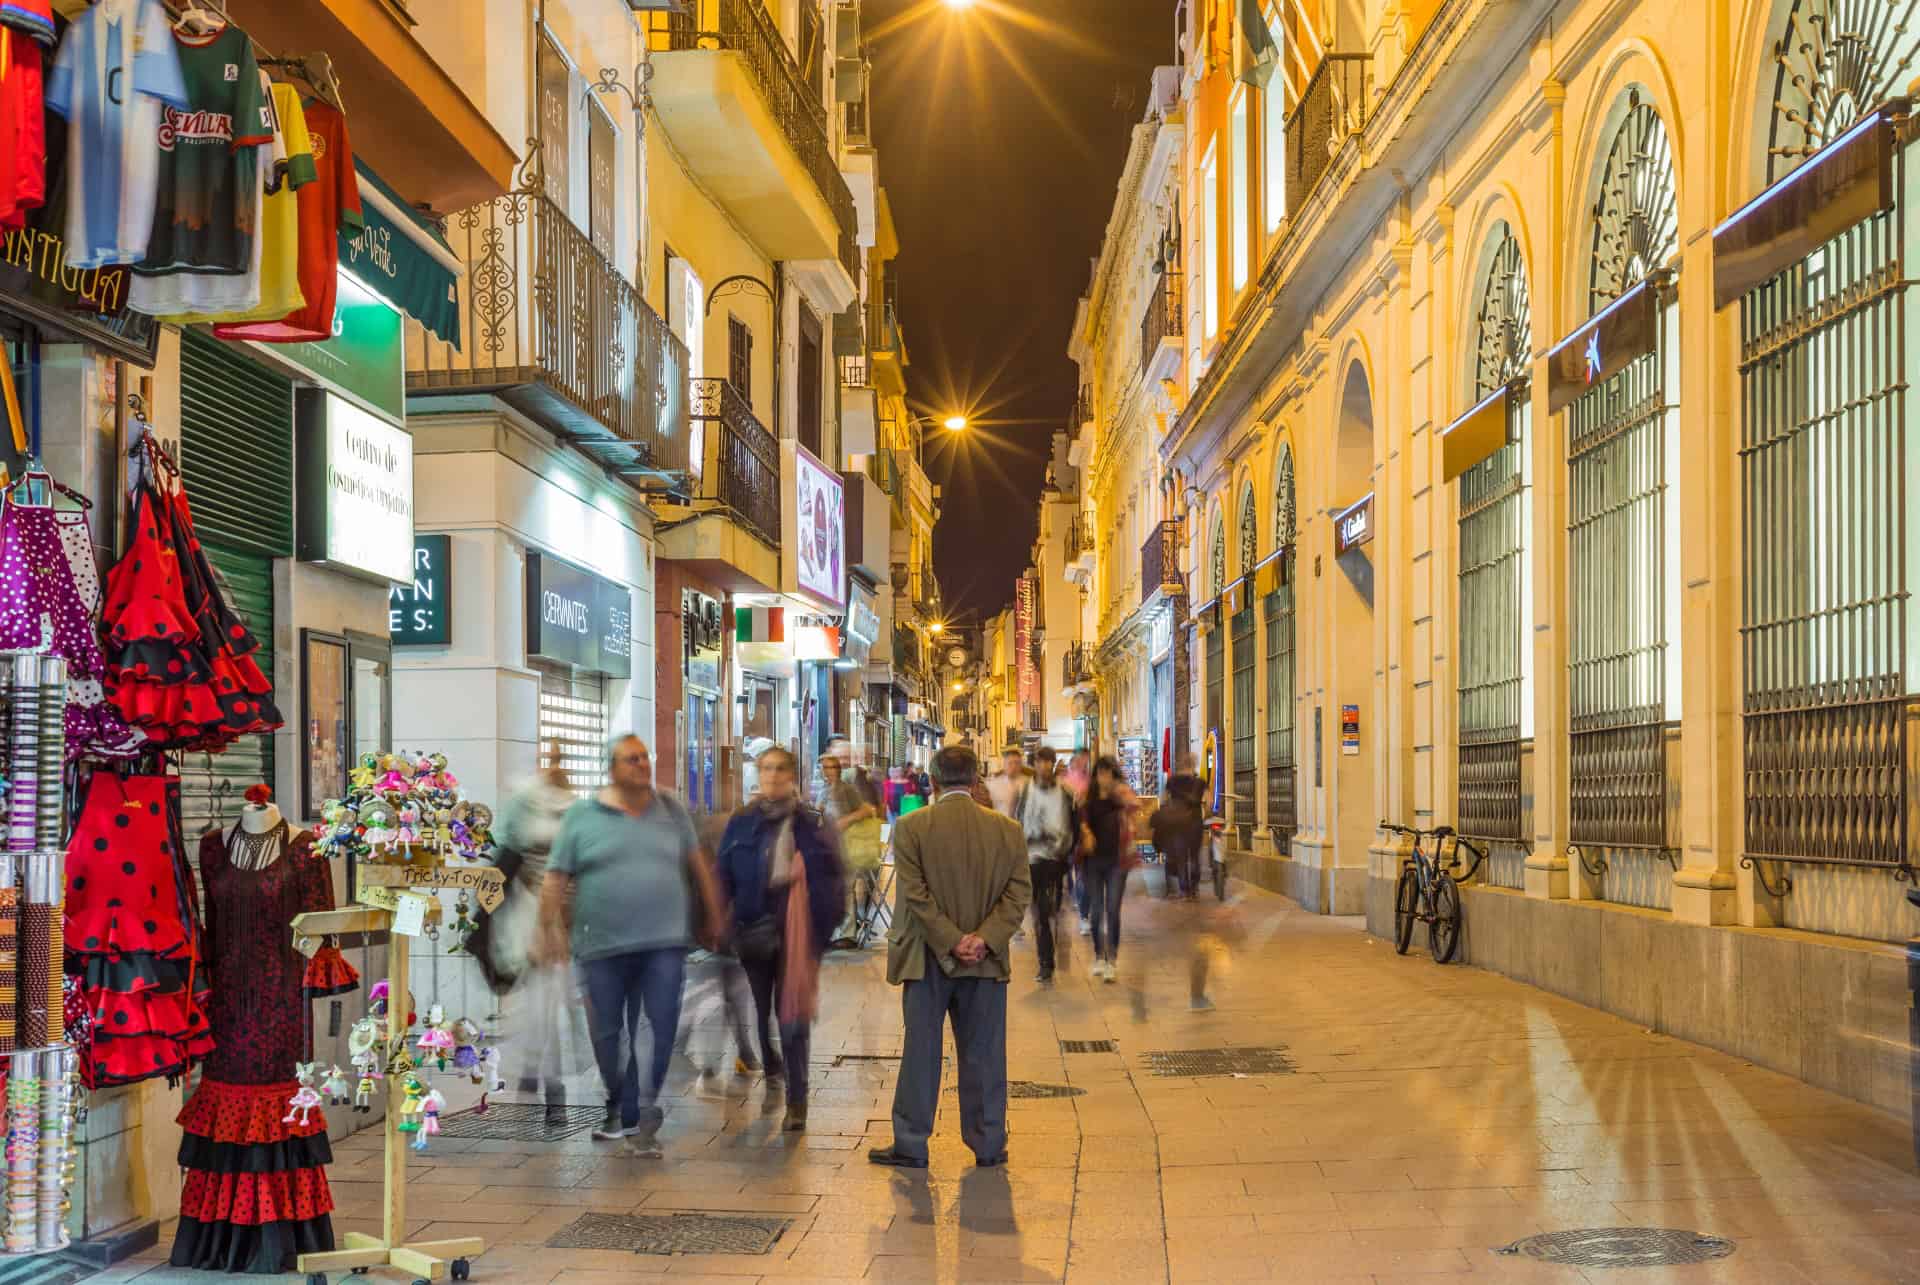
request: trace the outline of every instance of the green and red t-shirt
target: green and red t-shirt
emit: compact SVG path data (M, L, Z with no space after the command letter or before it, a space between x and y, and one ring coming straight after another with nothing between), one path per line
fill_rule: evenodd
M244 309L249 285L257 302L254 239L258 234L262 195L260 147L273 142L273 109L264 92L249 38L237 25L229 24L219 32L203 36L173 33L189 101L186 110L165 106L155 142L160 154L156 209L146 257L135 266L130 303L151 315ZM235 278L215 283L207 278Z

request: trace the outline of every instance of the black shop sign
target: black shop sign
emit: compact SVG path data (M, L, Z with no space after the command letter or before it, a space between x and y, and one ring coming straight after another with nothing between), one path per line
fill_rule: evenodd
M544 659L619 678L631 676L631 597L627 588L549 555L530 551L527 555L527 650L530 659Z
M394 584L389 592L389 633L393 646L446 645L450 643L451 586L450 561L450 536L443 534L416 534L414 540L412 585Z

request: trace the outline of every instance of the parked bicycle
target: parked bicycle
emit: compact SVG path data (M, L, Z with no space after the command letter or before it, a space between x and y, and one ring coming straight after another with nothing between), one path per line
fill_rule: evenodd
M1395 892L1395 943L1397 954L1407 954L1416 921L1428 924L1428 946L1436 963L1445 964L1453 961L1459 946L1462 910L1458 881L1471 877L1488 854L1485 847L1459 835L1448 825L1426 830L1381 821L1380 829L1413 838L1413 850L1397 881ZM1462 872L1458 854L1462 845L1475 855L1473 865Z

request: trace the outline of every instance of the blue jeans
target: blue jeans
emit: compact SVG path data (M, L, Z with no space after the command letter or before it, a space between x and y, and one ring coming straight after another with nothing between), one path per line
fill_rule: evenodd
M784 948L774 960L743 962L753 999L764 1066L769 1073L784 1072L787 1106L802 1110L806 1109L809 1084L810 1020L791 1023L778 1019L780 987L784 972ZM781 1050L775 1055L770 1040L770 1028L777 1025Z
M1086 861L1081 868L1081 879L1087 895L1087 915L1091 923L1091 934L1096 958L1111 963L1115 961L1120 939L1121 904L1129 874L1124 863L1118 860L1093 858Z
M630 1128L642 1123L643 1116L656 1125L662 1117L655 1104L669 1068L681 1003L687 950L683 947L667 947L580 961L587 992L592 1043L598 1068L606 1091L609 1110L618 1109L622 1126ZM639 1025L643 1013L651 1032L650 1064L644 1092L639 1077ZM625 1032L630 1047L625 1066L621 1065L621 1037Z

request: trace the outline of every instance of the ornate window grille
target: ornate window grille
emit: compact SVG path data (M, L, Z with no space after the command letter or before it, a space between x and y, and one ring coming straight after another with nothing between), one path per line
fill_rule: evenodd
M1526 270L1519 241L1504 222L1492 231L1485 256L1477 326L1476 399L1508 384L1517 386L1507 400L1507 444L1461 475L1459 503L1459 686L1460 732L1457 826L1464 834L1523 843L1521 754L1527 694L1525 662L1530 595L1525 539L1530 525L1530 404L1523 391L1532 343Z
M1243 848L1250 847L1256 806L1258 728L1256 721L1256 673L1257 669L1255 619L1252 601L1252 585L1249 581L1240 599L1246 605L1231 617L1233 722L1232 743L1233 792L1239 797L1232 806ZM1248 576L1257 558L1257 532L1254 493L1250 483L1242 493L1239 522L1240 558L1239 568L1243 577Z
M1206 721L1202 736L1218 736L1223 730L1223 700L1225 632L1219 627L1220 613L1224 609L1218 598L1225 585L1226 552L1224 519L1216 513L1211 550L1210 586L1215 599L1212 615L1214 626L1206 635L1205 709ZM1202 770L1210 776L1225 764L1202 764Z
M1286 855L1297 823L1295 774L1294 599L1292 568L1295 533L1294 474L1291 451L1283 445L1276 470L1275 503L1275 547L1278 552L1277 587L1264 597L1267 763L1266 769L1267 825L1277 852Z
M1574 844L1668 852L1665 725L1669 718L1668 678L1678 661L1671 629L1678 619L1677 526L1668 502L1669 476L1676 466L1678 373L1672 295L1663 292L1657 340L1651 350L1581 395L1566 409L1569 468L1569 562L1570 836ZM1673 161L1665 127L1653 108L1632 91L1609 144L1594 212L1589 297L1594 312L1669 262L1678 247Z
M1907 727L1914 715L1906 659L1913 609L1908 582L1907 310L1905 226L1914 202L1903 149L1896 147L1895 208L1857 224L1748 294L1740 303L1742 410L1740 461L1745 541L1742 625L1745 795L1744 864L1762 861L1891 868L1902 878L1913 878L1907 819L1911 755ZM1795 0L1776 47L1776 96L1769 138L1769 178L1779 179L1891 93L1917 53L1914 1ZM1783 878L1767 886L1784 893L1793 883Z

